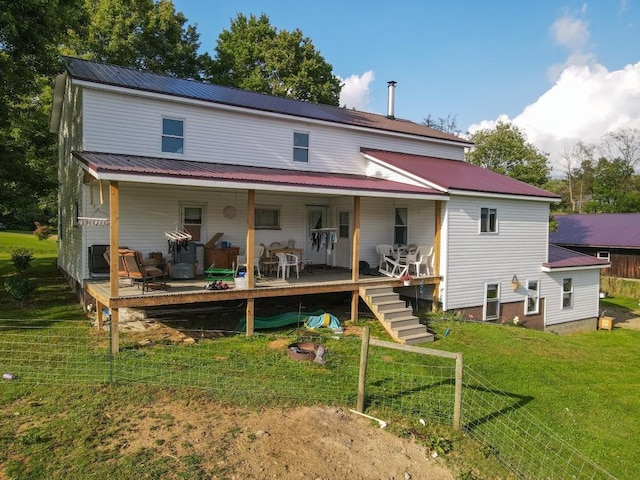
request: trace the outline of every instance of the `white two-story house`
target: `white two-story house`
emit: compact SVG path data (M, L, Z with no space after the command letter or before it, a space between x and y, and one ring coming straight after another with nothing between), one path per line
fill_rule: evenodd
M395 117L392 110L386 116L293 100L87 61L68 57L65 72L56 79L51 131L59 136L59 266L78 289L114 311L121 307L220 301L235 298L247 299L247 316L250 321L256 300L293 294L352 292L352 315L357 315L358 297L367 298L366 287L375 286L433 301L436 307L461 312L475 320L500 321L518 316L522 324L541 329L564 327L595 328L598 311L599 271L607 262L548 249L549 204L559 200L557 195L464 162L465 150L472 146L467 140ZM344 281L322 281L308 274L268 284L247 268L248 288L206 292L201 286L189 292L172 287L159 292L128 291L117 283L117 264L101 269L95 254L124 245L144 253L161 252L168 258L175 253L171 233L186 232L196 249L195 280L204 275L212 258L225 262L219 251L246 254L251 265L255 246L280 242L298 247L301 264L347 271ZM363 277L358 268L363 261L376 268L379 264L378 244L402 244L433 246L429 273L413 279L407 288L394 276ZM214 245L211 238L223 232L222 240ZM106 294L98 285L109 285Z

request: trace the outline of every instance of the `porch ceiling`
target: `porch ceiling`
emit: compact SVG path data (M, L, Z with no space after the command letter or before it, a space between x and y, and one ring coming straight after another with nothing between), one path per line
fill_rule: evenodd
M401 183L383 179L358 175L293 170L181 160L131 155L94 152L73 152L74 157L80 161L85 169L98 179L163 184L177 184L210 187L248 189L348 195L376 196L381 197L432 199L445 200L447 195L434 189Z

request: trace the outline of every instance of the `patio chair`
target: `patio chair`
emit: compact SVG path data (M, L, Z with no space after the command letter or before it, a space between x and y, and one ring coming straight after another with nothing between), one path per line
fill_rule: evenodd
M166 275L164 271L156 267L145 265L142 255L139 251L126 249L122 249L118 252L127 271L127 276L139 285L142 284L142 292L149 291L152 286L162 288L167 288L166 281Z
M126 266L123 261L123 257L120 255L118 255L118 273L119 283L123 286L126 284L123 282L128 282L129 286L133 285L133 280L129 277L128 272ZM109 266L111 265L111 260L110 249L108 246L103 253L103 257ZM118 252L122 251L127 250L126 248L120 248Z
M261 243L260 245L263 249L263 253L260 262L261 266L261 270L266 273L265 274L269 275L276 269L278 264L278 260L276 256L272 254L269 250L265 245Z
M278 267L277 277L279 278L281 272L283 279L290 277L290 268L295 267L296 271L296 275L299 280L299 263L300 261L298 256L294 254L288 253L282 253L280 252L276 254L279 260Z
M385 257L393 257L393 249L392 245L388 244L380 244L376 246L376 251L379 256L379 270L385 269Z
M424 265L426 276L431 275L433 270L433 263L434 247L429 245L420 245L417 252L418 253L416 261L415 260L414 265L416 272L416 276L422 276L422 268Z
M262 278L260 267L262 256L264 252L264 245L259 245L254 247L254 269L257 270L257 277ZM238 277L238 272L241 267L247 268L247 255L238 255L235 268L235 276Z

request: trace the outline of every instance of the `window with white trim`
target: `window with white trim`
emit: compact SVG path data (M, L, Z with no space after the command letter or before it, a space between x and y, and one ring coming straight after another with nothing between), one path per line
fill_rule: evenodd
M525 300L525 314L530 315L539 313L539 280L527 280L527 294Z
M300 132L294 132L293 137L293 160L296 162L301 162L308 163L309 159L309 134Z
M497 233L497 208L492 208L482 207L480 214L480 233Z
M608 251L598 251L597 254L597 258L600 259L610 262L610 252Z
M483 320L494 320L498 319L500 312L500 287L499 283L486 283L485 286L485 300L484 305Z
M350 216L348 211L340 211L339 214L339 238L349 238L349 225L350 223L349 218Z
M162 140L161 151L165 153L173 153L184 154L184 121L179 119L163 118L162 121Z
M280 207L262 206L255 208L255 229L280 229Z
M408 210L405 206L400 208L395 208L394 239L394 245L407 245L408 233Z
M573 305L573 293L572 278L564 278L562 288L562 308L565 309L571 308Z

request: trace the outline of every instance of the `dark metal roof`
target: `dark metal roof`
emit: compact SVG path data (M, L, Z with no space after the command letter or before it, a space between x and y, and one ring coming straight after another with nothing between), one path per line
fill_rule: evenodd
M360 191L434 195L445 195L437 190L405 184L388 180L358 175L338 174L237 165L224 164L119 154L92 152L76 152L72 154L88 167L99 174L115 173L136 176L154 176L168 178L196 179L228 182L232 183L243 182L266 185L298 186L301 192L305 186L331 189L345 189Z
M361 148L361 152L402 170L418 176L444 188L448 190L459 190L486 193L541 197L552 199L561 199L558 195L528 184L477 166L460 160L452 160L371 149Z
M171 77L113 65L99 63L65 56L66 68L73 79L143 91L151 92L250 109L367 128L455 142L465 146L471 145L470 141L407 120L393 119L380 115L342 108L290 99L197 81Z
M627 248L640 248L640 213L623 213L621 214L577 214L557 215L553 216L558 223L557 232L551 232L549 236L550 243L571 246Z
M543 266L551 269L558 268L581 267L598 266L602 268L610 266L609 262L590 255L583 254L578 252L555 245L549 245L548 262L543 264Z

